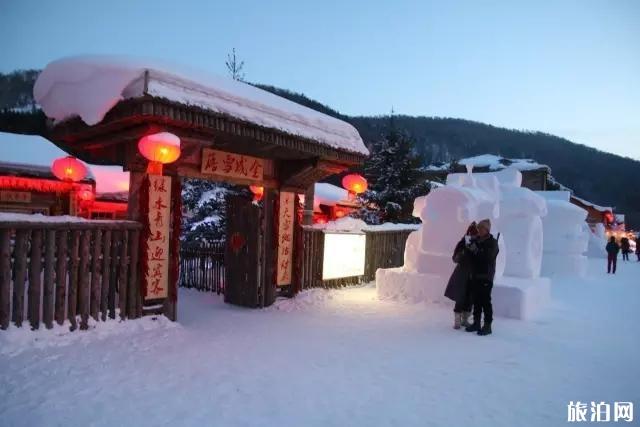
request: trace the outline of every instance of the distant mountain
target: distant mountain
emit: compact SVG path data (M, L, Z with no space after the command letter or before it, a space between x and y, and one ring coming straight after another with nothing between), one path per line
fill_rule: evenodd
M636 229L640 228L640 185L636 185L640 176L640 162L627 158L597 150L550 134L507 129L467 120L451 118L419 117L396 115L395 119L398 127L408 132L416 142L416 150L422 154L426 164L449 161L465 157L487 153L497 154L510 158L532 158L551 167L554 177L560 182L573 190L579 196L601 205L614 205L618 211L627 215L627 223ZM0 74L0 130L19 133L42 133L44 129L44 117L40 111L31 111L35 105L32 95L33 84L38 73L37 69ZM302 94L266 85L254 84L258 87L323 113L348 121L357 128L365 142L369 145L378 139L387 123L389 116L347 116Z

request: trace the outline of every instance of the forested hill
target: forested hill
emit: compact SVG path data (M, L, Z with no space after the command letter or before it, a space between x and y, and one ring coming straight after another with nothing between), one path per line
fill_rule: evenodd
M394 119L398 127L408 132L416 142L416 149L423 155L426 164L442 162L480 154L490 153L512 158L531 158L551 167L553 175L559 182L572 189L579 196L598 204L615 206L619 212L627 214L627 223L633 225L635 229L640 228L640 185L634 185L640 176L640 161L604 152L552 135L540 132L529 132L502 128L468 120L452 118L420 117L396 115ZM378 139L389 120L389 116L346 116L304 95L268 86L258 85L262 88L301 104L349 122L357 128L365 142L369 143Z
M498 154L507 157L532 158L551 167L555 178L568 187L573 189L577 195L602 205L614 205L618 211L628 215L628 223L632 223L636 229L640 228L640 185L635 185L640 175L640 162L587 147L556 136L538 132L527 132L501 128L473 121L451 118L417 117L398 115L394 117L399 128L409 133L416 142L416 150L423 154L426 164L486 153ZM26 113L34 105L31 93L37 70L27 70L0 76L0 110L5 110L0 115L0 131L38 133L42 131L44 121L40 112ZM266 90L329 115L348 121L356 127L367 144L377 140L388 122L388 116L346 116L331 108L301 94L271 86L255 84ZM6 110L19 110L19 115Z

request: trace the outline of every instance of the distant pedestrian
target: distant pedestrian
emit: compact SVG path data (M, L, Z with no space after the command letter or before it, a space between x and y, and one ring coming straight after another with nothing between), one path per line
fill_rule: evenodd
M607 273L615 274L617 265L617 257L620 250L620 247L616 241L614 236L612 236L606 246L606 251L608 256L607 269Z
M636 239L636 246L635 253L637 256L638 262L640 262L640 243L639 241L640 239Z
M627 237L623 237L621 240L621 244L620 245L623 257L623 261L629 261L629 253L631 252L629 239Z
M467 250L470 252L472 272L471 275L471 282L473 305L473 317L474 323L465 329L468 333L476 331L478 335L488 335L492 333L492 329L493 311L492 307L491 296L496 267L496 259L499 251L498 242L491 234L491 222L487 218L478 223L478 237L467 246ZM484 324L480 324L484 312Z
M456 246L452 257L456 266L450 278L444 295L455 302L454 311L454 329L458 329L469 326L469 318L471 314L472 302L471 287L470 283L471 275L471 254L467 248L470 243L475 240L478 233L476 223L472 222L468 228L466 233Z

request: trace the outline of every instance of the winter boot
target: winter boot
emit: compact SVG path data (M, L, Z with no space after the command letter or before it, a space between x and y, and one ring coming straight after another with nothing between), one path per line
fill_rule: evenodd
M469 319L469 318L471 314L470 312L462 312L461 315L461 326L465 328L469 326L470 326Z
M490 335L492 332L491 326L491 322L485 322L483 326L480 330L478 330L477 334L481 336Z
M453 328L457 330L461 328L462 314L460 313L454 313L454 324Z
M481 321L480 317L475 317L474 315L474 323L466 327L465 330L468 332L475 332L480 330L480 327Z

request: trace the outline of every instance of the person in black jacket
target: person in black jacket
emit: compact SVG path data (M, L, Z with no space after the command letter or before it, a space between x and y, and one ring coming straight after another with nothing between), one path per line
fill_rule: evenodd
M622 253L623 257L623 261L629 261L629 253L631 252L629 239L625 237L624 236L621 240L620 246Z
M492 333L492 328L493 312L491 300L491 295L496 267L496 259L499 251L498 242L491 233L491 222L486 218L478 223L478 237L467 248L469 252L471 261L471 282L470 282L474 307L473 312L473 317L474 323L466 328L467 333L477 331L477 335L488 335ZM481 327L482 314L484 313L484 323Z
M609 241L606 246L606 251L608 255L607 269L607 273L615 274L617 266L617 257L620 250L620 247L616 241L614 236L611 236Z
M477 227L474 221L468 228L464 237L459 241L454 250L453 261L457 264L450 278L444 295L455 302L454 313L454 329L458 329L469 326L469 318L471 313L472 301L471 288L469 284L471 272L471 266L469 254L466 248L477 235Z

